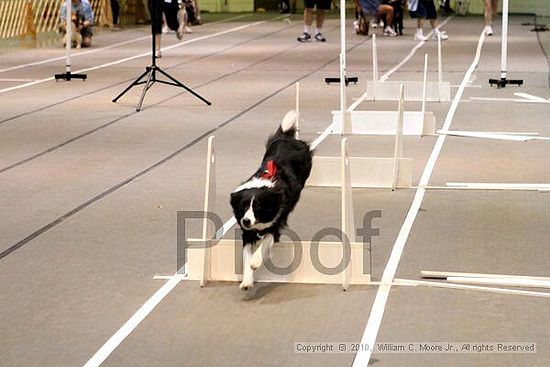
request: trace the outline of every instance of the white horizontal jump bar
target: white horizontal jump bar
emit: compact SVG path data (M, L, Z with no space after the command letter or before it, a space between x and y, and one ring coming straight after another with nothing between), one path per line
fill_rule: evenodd
M369 135L395 135L397 132L398 111L351 111L352 134ZM436 122L435 116L432 112L410 111L404 111L403 116L403 135L417 136L430 135L434 135ZM342 134L341 111L332 111L333 119L331 134Z
M505 98L489 97L470 97L469 99L473 101L477 101L496 102L505 102L526 103L539 103L546 104L550 103L550 100L546 101L542 101L529 99Z
M442 135L454 136L459 137L466 137L479 138L500 140L504 140L524 142L526 141L540 139L540 137L529 135L519 135L506 133L502 134L495 133L491 132L473 131L447 131L437 130L436 133Z
M445 185L450 188L484 189L489 190L550 190L550 184L521 183L467 183L449 182Z
M521 287L547 288L550 288L550 280L530 279L506 278L499 278L469 277L447 277L447 282L451 283L460 284L469 284L492 285Z
M445 279L448 277L460 277L483 278L493 278L504 279L502 278L511 279L520 279L543 280L550 281L550 277L529 276L519 275L492 274L460 272L457 272L422 270L420 275L424 278L430 278Z
M403 279L397 279L397 278L393 280L395 283L408 284L414 284L420 286L425 286L443 288L451 289L468 290L472 290L485 292L515 295L536 297L545 298L550 298L550 293L545 292L541 292L520 290L501 288L479 286L460 284L443 283L439 282L422 281Z

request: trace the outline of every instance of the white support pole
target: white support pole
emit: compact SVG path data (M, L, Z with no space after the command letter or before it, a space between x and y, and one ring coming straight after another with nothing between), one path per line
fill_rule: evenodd
M343 290L347 290L349 287L351 275L351 243L355 241L355 229L352 197L351 184L351 174L349 152L347 138L342 138L341 143L341 214L342 236L342 262L343 266L342 273L342 284Z
M393 177L392 190L396 190L397 186L399 174L399 168L400 158L402 157L403 145L402 147L403 123L404 97L404 84L400 84L400 96L398 108L398 116L396 134L395 140L394 157L394 168Z
M509 12L508 8L509 0L503 0L502 13L502 31L501 54L501 79L505 80L507 76L507 44L508 22L508 12Z
M427 79L428 59L428 55L427 53L425 54L424 63L423 86L422 93L421 110L423 117L426 111L426 103L427 83Z
M377 87L376 83L377 83L379 79L378 72L378 68L377 49L376 38L376 34L372 34L372 52L373 74L373 96L375 101L376 99L376 91Z
M71 74L71 58L72 36L72 0L66 0L66 33L65 37L66 55L66 72Z
M301 83L297 82L295 84L296 98L295 102L296 120L295 126L296 128L296 138L299 139L300 129L300 84Z
M342 115L342 127L348 127L346 123L346 114L347 105L346 96L346 26L345 22L346 18L346 4L345 0L340 0L340 66L340 108ZM343 132L346 133L351 133L351 126L349 126L349 132L344 129Z
M211 245L206 242L212 239L214 234L211 224L205 213L211 212L215 205L215 192L216 188L215 173L215 156L213 144L214 136L210 136L208 140L207 151L206 177L205 184L204 200L203 209L205 216L203 219L202 232L203 248L201 249L201 253L200 286L204 287L211 277Z
M439 100L441 103L442 99L442 89L443 81L442 60L442 54L441 37L441 33L437 32L438 46L438 82Z

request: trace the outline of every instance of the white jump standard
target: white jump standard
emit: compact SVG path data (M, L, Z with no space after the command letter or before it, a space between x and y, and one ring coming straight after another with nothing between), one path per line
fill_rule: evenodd
M347 134L358 135L397 135L396 122L399 117L399 111L357 111L350 108L347 112L351 120L351 127ZM436 118L433 112L426 112L427 71L428 55L425 53L423 87L422 92L421 107L421 111L403 111L403 135L416 136L435 135ZM340 134L344 133L341 122L342 120L340 111L333 111L333 121L331 131L332 134Z
M375 38L373 34L373 81L367 81L366 92L366 100L392 101L399 99L399 86L405 83L405 101L420 101L424 100L432 102L447 102L451 100L450 83L442 81L441 40L438 36L438 82L427 82L425 91L424 83L416 81L381 81L378 75L376 36Z
M412 187L412 158L403 158L402 138L403 132L403 99L401 97L399 107L400 106L393 123L396 139L394 153L394 157L356 157L347 155L345 159L350 161L351 179L351 187L360 188L407 188ZM313 167L307 186L334 187L340 187L341 183L341 179L338 173L338 168L341 157L323 156L313 156ZM400 97L404 96L404 87L402 85ZM397 171L395 168L397 163Z

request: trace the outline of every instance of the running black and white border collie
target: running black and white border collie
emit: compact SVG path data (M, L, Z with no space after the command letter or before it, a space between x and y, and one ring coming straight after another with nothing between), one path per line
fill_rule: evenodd
M246 181L239 186L231 193L230 202L236 219L242 230L243 250L243 280L239 287L244 290L252 289L254 282L254 271L262 265L263 261L262 256L268 256L271 248L280 239L280 230L287 225L287 218L299 200L301 192L310 174L312 163L312 153L309 146L306 142L296 139L296 111L289 111L285 116L279 128L267 141L266 150L260 168ZM253 253L253 246L259 241L259 247Z

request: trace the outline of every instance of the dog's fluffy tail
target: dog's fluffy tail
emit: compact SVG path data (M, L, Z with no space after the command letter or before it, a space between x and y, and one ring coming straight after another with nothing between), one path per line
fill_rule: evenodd
M296 128L297 114L295 110L291 110L286 113L286 114L283 119L280 126L280 131L281 133L286 135L293 136L294 137L296 133Z

